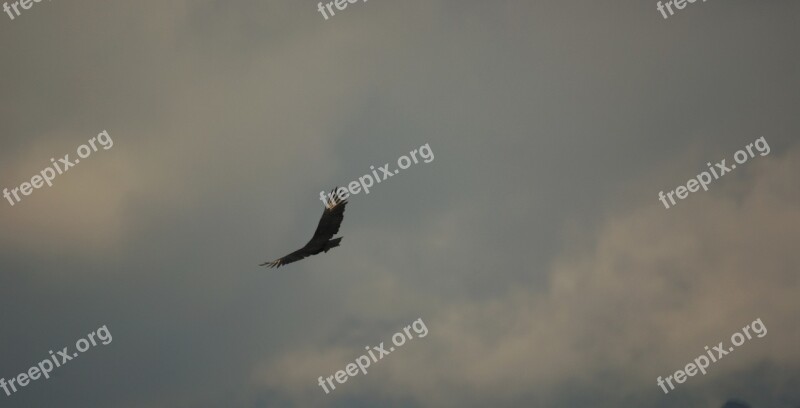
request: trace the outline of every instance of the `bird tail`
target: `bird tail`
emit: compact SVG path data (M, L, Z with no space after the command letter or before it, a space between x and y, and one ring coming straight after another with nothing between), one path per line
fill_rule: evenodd
M327 252L328 250L339 246L341 241L342 237L341 237L327 241L324 247L324 252Z

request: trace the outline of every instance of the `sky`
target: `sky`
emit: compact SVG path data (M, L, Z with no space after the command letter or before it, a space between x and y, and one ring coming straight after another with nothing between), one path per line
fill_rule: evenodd
M6 382L93 333L106 339L10 395L0 389L0 407L239 408L292 407L718 407L736 401L754 408L800 408L799 252L800 92L800 3L791 0L694 2L665 19L654 2L414 0L354 2L326 20L312 1L147 0L134 2L85 0L79 3L42 0L14 17L0 13L0 188L11 190L27 182L104 131L112 140L29 194L0 202L0 377ZM312 235L323 209L319 193L351 182L427 144L432 155L349 199L337 249L274 270L257 266L300 248ZM415 337L327 393L317 380L334 374L414 322L423 322L428 334ZM758 320L765 331L665 393L656 381L674 373ZM724 160L750 145L770 147L668 208L658 199Z

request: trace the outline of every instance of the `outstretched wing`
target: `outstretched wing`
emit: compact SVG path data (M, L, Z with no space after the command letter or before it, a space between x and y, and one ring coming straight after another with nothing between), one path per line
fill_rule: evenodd
M283 257L273 261L263 263L258 266L266 266L269 268L277 268L283 265L298 261L313 254L311 251L307 249L308 245Z
M338 187L333 189L327 203L314 234L312 240L313 241L326 241L332 238L339 231L343 218L344 211L348 201L340 199L336 193Z
M332 191L312 239L302 248L290 254L276 260L260 264L260 266L266 266L270 268L276 268L290 263L295 262L320 252L322 246L338 232L343 219L343 215L347 201L340 199L336 194L338 187Z

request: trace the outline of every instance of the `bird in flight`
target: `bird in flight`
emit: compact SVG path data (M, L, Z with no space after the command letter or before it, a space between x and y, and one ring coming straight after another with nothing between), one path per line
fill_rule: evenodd
M276 260L258 265L270 268L277 268L284 265L298 261L309 256L325 252L335 247L339 246L342 237L332 239L334 235L338 233L341 224L343 220L343 214L348 200L342 199L336 194L338 187L332 191L325 203L325 208L313 236L309 242L302 248Z

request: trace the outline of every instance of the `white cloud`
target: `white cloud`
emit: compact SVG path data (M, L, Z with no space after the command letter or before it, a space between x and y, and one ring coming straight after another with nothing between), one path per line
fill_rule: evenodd
M795 206L800 196L795 180L800 168L800 150L794 150L780 158L770 157L749 164L748 176L729 181L734 185L694 197L666 211L657 201L606 219L589 247L565 249L551 268L549 287L545 295L532 288L518 288L492 300L452 304L425 317L431 335L392 357L369 375L381 378L370 382L357 378L346 385L349 393L368 392L399 397L410 395L437 406L469 405L476 400L496 401L532 393L544 394L572 380L589 380L610 372L625 376L619 395L654 391L656 375L669 375L703 352L703 346L716 344L759 317L770 331L767 336L750 342L710 368L707 378L694 377L682 387L689 388L763 360L800 364L800 355L794 345L798 323L795 296L799 288L796 273L800 257L794 247L800 240L800 210ZM357 343L350 352L320 344L316 348L287 353L277 364L261 370L262 383L298 396L314 390L316 377L344 364L360 354ZM279 376L284 367L293 364L292 376ZM410 304L429 301L412 296L405 297ZM350 313L361 314L355 306Z

